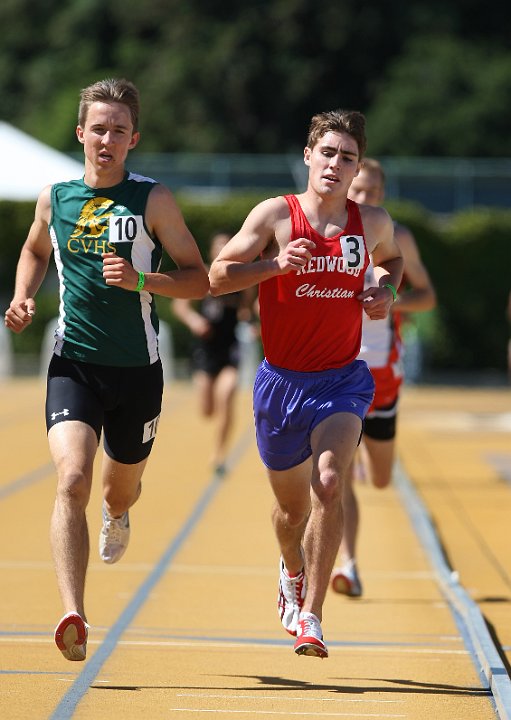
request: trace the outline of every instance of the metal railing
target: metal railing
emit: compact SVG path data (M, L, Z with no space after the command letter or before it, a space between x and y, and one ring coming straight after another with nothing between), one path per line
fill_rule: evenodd
M307 171L300 153L276 155L236 154L144 153L136 151L130 158L130 168L161 181L174 190L195 194L219 196L237 192L257 191L272 192L294 192L303 190L307 180ZM499 159L475 158L428 158L380 157L386 176L386 199L416 201L432 212L449 213L475 206L511 208L511 158Z

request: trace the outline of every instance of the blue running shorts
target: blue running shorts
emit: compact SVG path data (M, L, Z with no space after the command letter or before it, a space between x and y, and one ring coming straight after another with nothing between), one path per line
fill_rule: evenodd
M349 412L358 416L363 421L373 399L374 391L374 381L364 360L355 360L343 368L307 373L292 371L271 365L264 359L258 369L254 384L253 403L257 445L262 460L266 467L275 470L285 470L304 462L312 453L310 438L313 429L328 416L340 412Z

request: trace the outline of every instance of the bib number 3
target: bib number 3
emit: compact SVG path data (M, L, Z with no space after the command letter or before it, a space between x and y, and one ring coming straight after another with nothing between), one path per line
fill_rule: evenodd
M341 236L340 241L345 270L359 270L363 269L365 262L365 245L362 236L351 235L349 236Z

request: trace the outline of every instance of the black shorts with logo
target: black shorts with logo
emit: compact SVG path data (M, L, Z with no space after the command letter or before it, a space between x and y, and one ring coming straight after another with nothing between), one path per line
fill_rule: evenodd
M48 368L46 406L46 426L48 431L57 423L68 420L77 420L90 425L95 431L99 441L103 430L105 452L116 461L126 464L136 464L150 454L156 433L161 409L163 389L163 375L161 361L143 367L112 367L80 362L53 355Z

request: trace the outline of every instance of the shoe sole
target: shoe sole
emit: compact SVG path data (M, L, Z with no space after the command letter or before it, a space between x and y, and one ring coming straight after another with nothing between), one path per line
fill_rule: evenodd
M324 659L328 657L328 651L325 646L321 646L313 642L304 642L294 648L296 654L301 655L314 657L318 657Z
M58 648L66 659L70 661L84 661L86 658L87 628L83 620L78 614L74 613L64 616L55 630L54 639Z
M101 555L101 549L100 552L100 557L102 561L106 564L114 564L118 562L123 556L128 546L124 546L126 547L118 554L111 558L109 557L106 558Z
M362 589L358 590L354 588L350 580L345 576L341 574L333 575L331 582L331 586L334 592L338 594L343 594L349 597L358 598L362 596Z

